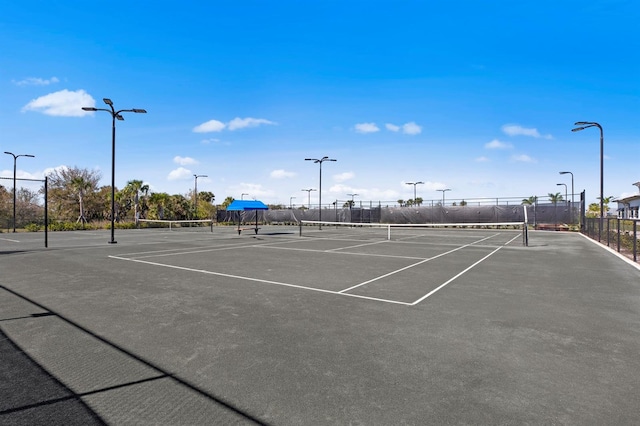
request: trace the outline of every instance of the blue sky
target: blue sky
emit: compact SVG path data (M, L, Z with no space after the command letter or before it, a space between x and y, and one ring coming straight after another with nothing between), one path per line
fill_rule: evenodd
M391 201L413 198L413 186L405 183L421 181L416 194L426 200L440 199L444 188L448 199L542 196L571 188L571 177L558 171L573 171L576 193L584 189L590 203L599 197L599 133L596 128L571 133L575 121L595 121L603 125L605 137L605 196L625 196L638 191L632 184L640 179L640 39L637 30L640 19L640 3L632 0L550 1L284 1L184 2L142 1L124 3L25 1L0 4L0 150L37 156L18 159L18 177L39 178L55 167L76 166L100 170L104 186L111 182L111 117L105 112L85 113L81 106L106 107L101 98L112 98L116 109L145 108L148 115L127 113L117 125L116 186L121 189L129 179L143 179L153 191L186 194L194 187L194 173L209 176L198 180L198 190L212 191L219 203L227 196L259 199L269 203L307 204L309 188L318 188L318 165L303 160L328 156L338 161L323 163L323 203L346 199ZM13 157L0 156L0 176L13 176ZM311 203L317 203L318 192L311 192Z

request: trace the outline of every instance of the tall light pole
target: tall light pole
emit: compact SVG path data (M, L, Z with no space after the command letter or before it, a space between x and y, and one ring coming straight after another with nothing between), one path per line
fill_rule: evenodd
M305 161L312 161L315 163L319 164L319 220L321 223L322 209L322 163L325 161L330 161L334 162L338 160L332 159L326 156L325 156L320 159L306 158L305 157ZM319 223L319 229L322 229L322 225Z
M447 191L451 191L451 189L440 189L436 191L441 191L442 193L442 205L444 208L445 200L445 192Z
M312 191L316 191L316 189L311 188L309 189L303 189L300 191L304 191L308 192L308 206L306 207L310 208L310 192Z
M418 182L408 182L405 184L409 185L413 185L414 192L414 196L413 201L415 205L416 203L416 186L419 184L424 184L424 182L420 181Z
M197 189L197 179L200 177L209 177L206 175L200 175L194 174L195 183L194 186L194 196L195 194L194 203L194 207L196 219L197 219L198 216L197 211L197 199L198 201L197 194L198 194Z
M111 238L109 242L111 244L117 243L114 238L115 220L115 151L116 129L116 124L115 126L116 119L121 121L125 120L121 114L122 112L144 113L148 112L144 109L125 109L116 111L111 100L108 98L103 98L103 102L111 108L111 109L90 107L82 107L83 110L92 112L99 111L104 111L108 113L112 116L112 144L111 191Z
M291 198L290 196L290 210L292 210L292 200L296 198L297 197L292 196Z
M27 157L34 158L34 155L26 154L21 154L17 155L10 152L5 152L3 153L13 156L14 160L13 175L13 233L17 232L16 231L16 179L16 166L18 157Z
M557 183L557 186L564 186L565 188L565 204L568 204L567 187L567 185L563 183Z
M570 220L573 225L573 218L574 198L574 176L572 172L568 171L562 171L558 173L561 175L570 174L571 176L571 182L572 194L570 210Z
M604 139L603 130L602 126L598 123L594 122L586 122L580 121L573 124L580 127L578 127L571 130L573 132L577 132L592 127L597 127L600 131L600 215L598 236L598 240L601 241L601 237L603 225L604 213L604 178L603 174L604 170L603 162L604 156Z

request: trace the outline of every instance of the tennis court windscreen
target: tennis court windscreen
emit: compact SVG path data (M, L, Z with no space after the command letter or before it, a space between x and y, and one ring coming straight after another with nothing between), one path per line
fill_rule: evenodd
M528 236L526 224L522 222L476 223L422 224L355 223L320 221L300 221L300 236L324 238L367 240L385 239L392 241L422 241L461 244L486 242L486 243L502 245L521 241L524 246L528 245Z

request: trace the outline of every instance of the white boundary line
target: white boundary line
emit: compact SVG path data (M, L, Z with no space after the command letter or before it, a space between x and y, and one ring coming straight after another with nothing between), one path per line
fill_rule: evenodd
M6 238L0 238L0 240L12 242L18 243L20 242L19 240L15 240Z
M511 240L504 245L497 248L487 255L453 277L433 290L411 304L412 307L423 301L440 290L476 266L516 239L521 236L516 236Z
M639 270L640 270L640 263L637 263L623 255L619 253L615 250L602 243L595 240L581 233L579 233L582 237L608 251L612 254L623 260L632 266Z
M497 248L487 255L416 301L412 302L403 302L395 300L378 298L348 293L346 292L370 283L390 276L432 260L474 245L495 236L496 235L492 235L479 240L423 260L343 290L338 291L328 290L293 284L223 273L173 265L169 265L165 264L132 258L110 255L108 257L113 259L164 267L193 272L261 283L288 287L324 293L357 298L401 305L406 306L414 306L423 301L498 251L519 237L520 236L516 236L505 244ZM223 250L236 247L241 248L241 246L219 248L178 253L170 253L158 254L155 256L164 256ZM261 248L268 244L251 244L242 247L250 247ZM351 254L349 253L343 253L327 250L319 252L342 254Z
M403 305L410 307L411 303L359 295L347 294L342 294L335 291L316 288L274 281L260 279L216 272L198 269L159 263L135 259L126 258L117 256L108 256L109 258L152 265L187 271L236 279L289 287L318 292L352 297Z
M418 266L422 264L437 258L444 256L475 244L475 242L462 246L458 247L454 249L423 260L399 269L380 276L356 285L346 289L340 291L341 294L356 288L370 283L387 277L403 271L413 267ZM493 237L490 236L476 242L480 242L484 240Z

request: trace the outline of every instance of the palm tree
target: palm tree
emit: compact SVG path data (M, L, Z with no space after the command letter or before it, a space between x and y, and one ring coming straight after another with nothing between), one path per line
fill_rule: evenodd
M139 208L140 193L142 193L142 198L144 202L149 190L149 185L144 184L142 180L129 180L123 190L127 197L131 197L134 205L134 216L136 224L138 224L139 214L138 212Z
M403 199L401 199L397 200L397 201L400 207L404 207L403 206L405 202Z
M553 193L548 193L549 200L550 200L555 206L558 202L563 201L563 199L562 195L558 192L559 193L551 194Z
M531 197L522 200L522 205L530 205L528 206L534 205L537 203L538 197L536 196L529 196Z
M86 221L84 213L84 198L85 192L92 188L92 183L88 180L86 180L83 176L79 175L72 178L69 183L74 192L78 194L77 195L79 200L79 216L76 222L81 222L84 228Z
M155 219L164 219L165 208L169 201L170 196L166 193L152 193L149 198L149 206L150 216Z

